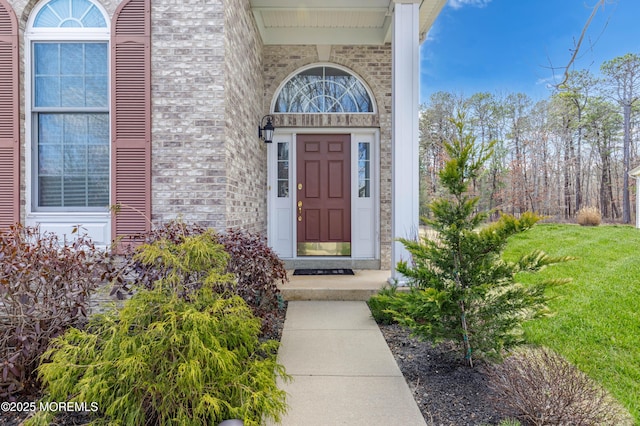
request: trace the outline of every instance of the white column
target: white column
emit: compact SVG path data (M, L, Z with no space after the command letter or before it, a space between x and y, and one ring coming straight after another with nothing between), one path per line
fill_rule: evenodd
M636 228L640 229L640 175L635 175L637 176L634 176L636 180Z
M413 238L418 235L419 215L418 121L419 105L419 0L394 0L395 6L393 18L392 65L392 216L391 280L401 285L406 283L404 277L395 270L398 260L409 260L410 256L401 243L395 240L399 238Z

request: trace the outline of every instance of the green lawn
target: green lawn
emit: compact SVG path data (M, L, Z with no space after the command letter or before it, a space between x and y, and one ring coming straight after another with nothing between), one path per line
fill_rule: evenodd
M540 249L552 256L574 256L576 260L562 264L551 266L538 274L520 274L519 281L526 282L542 278L571 277L573 282L550 290L552 317L536 320L526 326L527 337L531 342L553 348L607 388L626 406L640 426L640 230L627 226L582 227L575 225L543 224L510 239L504 258L512 259L514 255Z

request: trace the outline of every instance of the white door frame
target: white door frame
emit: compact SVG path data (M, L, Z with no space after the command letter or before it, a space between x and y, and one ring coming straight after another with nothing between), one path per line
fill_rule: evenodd
M380 133L378 128L280 128L275 131L272 144L267 147L268 175L268 195L267 199L268 213L268 243L282 259L298 259L296 251L297 234L295 197L296 177L296 135L301 134L351 134L351 203L352 253L350 259L380 259L380 153ZM370 143L370 156L370 198L360 198L358 184L358 163L359 143ZM288 197L278 197L278 143L289 143L288 174ZM322 257L318 259L336 259L332 257ZM304 256L304 260L314 257ZM341 259L345 257L335 257Z

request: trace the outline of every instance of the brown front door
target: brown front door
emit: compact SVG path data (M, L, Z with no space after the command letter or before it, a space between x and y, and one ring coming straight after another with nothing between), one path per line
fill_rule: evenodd
M351 256L351 223L350 144L350 135L297 135L297 183L296 188L297 198L296 202L297 222L297 256Z

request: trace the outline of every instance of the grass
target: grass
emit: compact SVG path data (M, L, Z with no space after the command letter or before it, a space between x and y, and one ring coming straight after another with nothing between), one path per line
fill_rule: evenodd
M573 282L548 290L552 299L549 306L554 315L528 323L525 329L528 341L553 348L610 391L631 413L636 423L640 424L640 230L627 226L582 227L574 225L542 224L511 239L504 255L506 259L513 259L515 255L539 249L552 256L574 256L577 260L552 266L537 274L522 274L518 277L521 282L531 282L536 279L571 277Z

